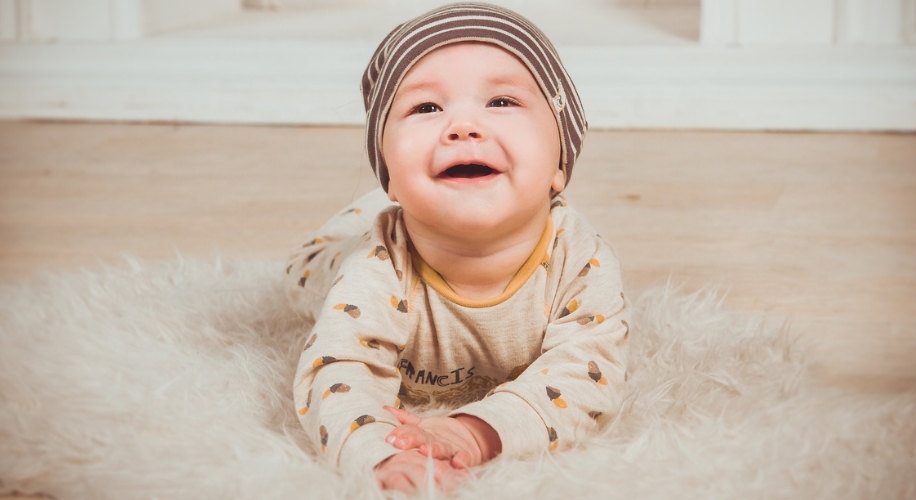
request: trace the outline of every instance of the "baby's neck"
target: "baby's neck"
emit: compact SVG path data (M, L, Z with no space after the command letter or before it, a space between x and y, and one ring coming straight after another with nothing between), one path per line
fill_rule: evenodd
M500 295L534 251L544 232L549 215L546 211L542 217L537 217L527 224L499 237L483 237L479 235L463 238L431 231L428 227L411 224L411 219L405 213L405 220L412 244L427 265L434 269L458 295L471 300L491 299Z

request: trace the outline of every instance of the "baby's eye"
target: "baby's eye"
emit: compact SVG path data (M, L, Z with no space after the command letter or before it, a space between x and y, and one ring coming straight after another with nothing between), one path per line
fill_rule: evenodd
M421 114L430 113L441 111L441 109L438 105L430 103L420 104L416 109L416 112Z
M508 107L512 106L517 105L517 102L507 97L501 97L491 100L487 107Z

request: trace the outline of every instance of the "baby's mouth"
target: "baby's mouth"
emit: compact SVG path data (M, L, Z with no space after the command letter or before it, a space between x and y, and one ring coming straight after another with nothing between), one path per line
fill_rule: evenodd
M490 167L480 164L459 164L446 169L441 175L442 177L455 178L476 178L485 177L497 172Z

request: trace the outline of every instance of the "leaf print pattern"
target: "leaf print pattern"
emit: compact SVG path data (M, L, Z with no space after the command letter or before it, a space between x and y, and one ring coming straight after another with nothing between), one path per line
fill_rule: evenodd
M319 249L319 250L314 252L310 254L306 257L305 262L306 264L311 262L315 257L323 251L323 249Z
M591 268L595 267L596 268L601 266L598 260L593 258L585 265L578 275L579 277L583 277L587 276Z
M400 312L404 313L408 313L408 306L406 300L398 300L396 296L392 295L390 300L391 304L394 308Z
M317 368L337 361L337 359L331 356L323 356L316 359L315 360L312 365L313 368Z
M331 394L342 393L346 393L350 391L351 387L344 383L335 383L330 387L326 390L322 396L322 400L327 399Z
M345 304L341 303L343 304L338 304L334 306L333 310L341 310L349 314L353 319L359 318L361 313L358 307L354 305L350 304Z
M579 307L577 299L572 299L574 300L570 301L560 314L558 318L562 318L576 311Z
M382 245L378 245L376 248L371 251L367 258L377 257L381 260L384 261L389 259L389 253L386 247Z
M312 396L312 389L310 389L307 395L307 399L306 403L304 407L298 410L298 414L303 417L309 410L311 402Z
M589 315L590 316L585 316L576 321L581 325L586 325L596 320L598 324L602 323L605 319L603 315L597 315L593 316Z
M549 451L554 452L557 448L559 443L558 436L556 430L552 427L548 427Z
M371 339L367 341L362 339L361 338L360 343L360 344L367 348L376 349L377 351L380 347L380 342L376 339Z
M562 233L565 232L565 228L560 228L556 233L553 245L553 250L556 250L560 240L559 238Z
M594 361L588 361L588 374L591 379L597 383L601 385L607 385L607 381L605 377L603 377L601 372L596 362Z
M362 415L356 419L352 422L350 428L350 432L352 432L364 425L370 423L377 421L373 416L369 415Z
M564 409L568 406L565 400L562 399L561 396L562 395L560 390L550 386L546 386L546 390L548 398L558 407Z

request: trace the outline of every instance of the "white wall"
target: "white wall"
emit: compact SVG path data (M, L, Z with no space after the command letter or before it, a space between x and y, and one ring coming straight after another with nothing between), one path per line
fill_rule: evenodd
M553 0L490 0L507 7L534 6L560 9L617 4L657 7L676 5L680 7L701 6L701 36L703 44L722 46L750 46L899 45L916 43L916 0L567 0L561 4ZM0 41L103 41L139 38L190 26L240 11L242 7L278 9L297 8L380 7L405 4L429 7L445 4L452 0L0 0Z
M242 9L241 0L142 0L143 8L143 29L145 34L156 34L183 27L192 26Z
M916 12L916 1L910 0L838 0L837 5L837 42L843 44L874 44L893 45L907 42L906 31L912 28L912 23L907 23L907 13L911 18Z
M775 44L786 45L829 45L833 43L834 13L834 0L739 0L737 11L737 42L741 45Z
M27 42L67 42L108 41L139 38L195 24L241 10L241 0L0 0L0 40Z
M916 0L564 0L492 0L556 20L557 46L587 106L593 128L768 130L916 130ZM365 117L356 83L379 39L362 36L370 26L388 25L378 17L441 4L449 0L398 0L410 9L387 9L395 0L0 0L0 119L153 120L228 123L361 125ZM621 35L613 39L580 35L601 29ZM645 38L634 39L633 26L655 27ZM243 10L242 4L259 6L260 12ZM207 22L208 28L182 29ZM701 30L681 30L684 24Z
M109 0L81 0L77 2L70 0L30 0L30 14L29 39L47 41L88 40L107 40L111 38L110 28L111 24Z
M17 0L0 0L0 42L4 42L15 41L19 39L19 26L20 22L18 18L19 12L16 4Z
M248 8L278 9L297 8L344 7L348 8L371 7L385 7L411 5L422 6L430 9L453 2L458 0L243 0L243 5ZM625 5L658 6L674 5L683 6L698 6L701 0L566 0L562 1L554 0L486 0L490 3L510 8L528 7L533 8L554 8L561 9L574 8L578 6L596 6L612 4Z
M895 45L912 44L916 39L916 0L702 0L701 38L704 45L735 46L817 46L840 45Z

